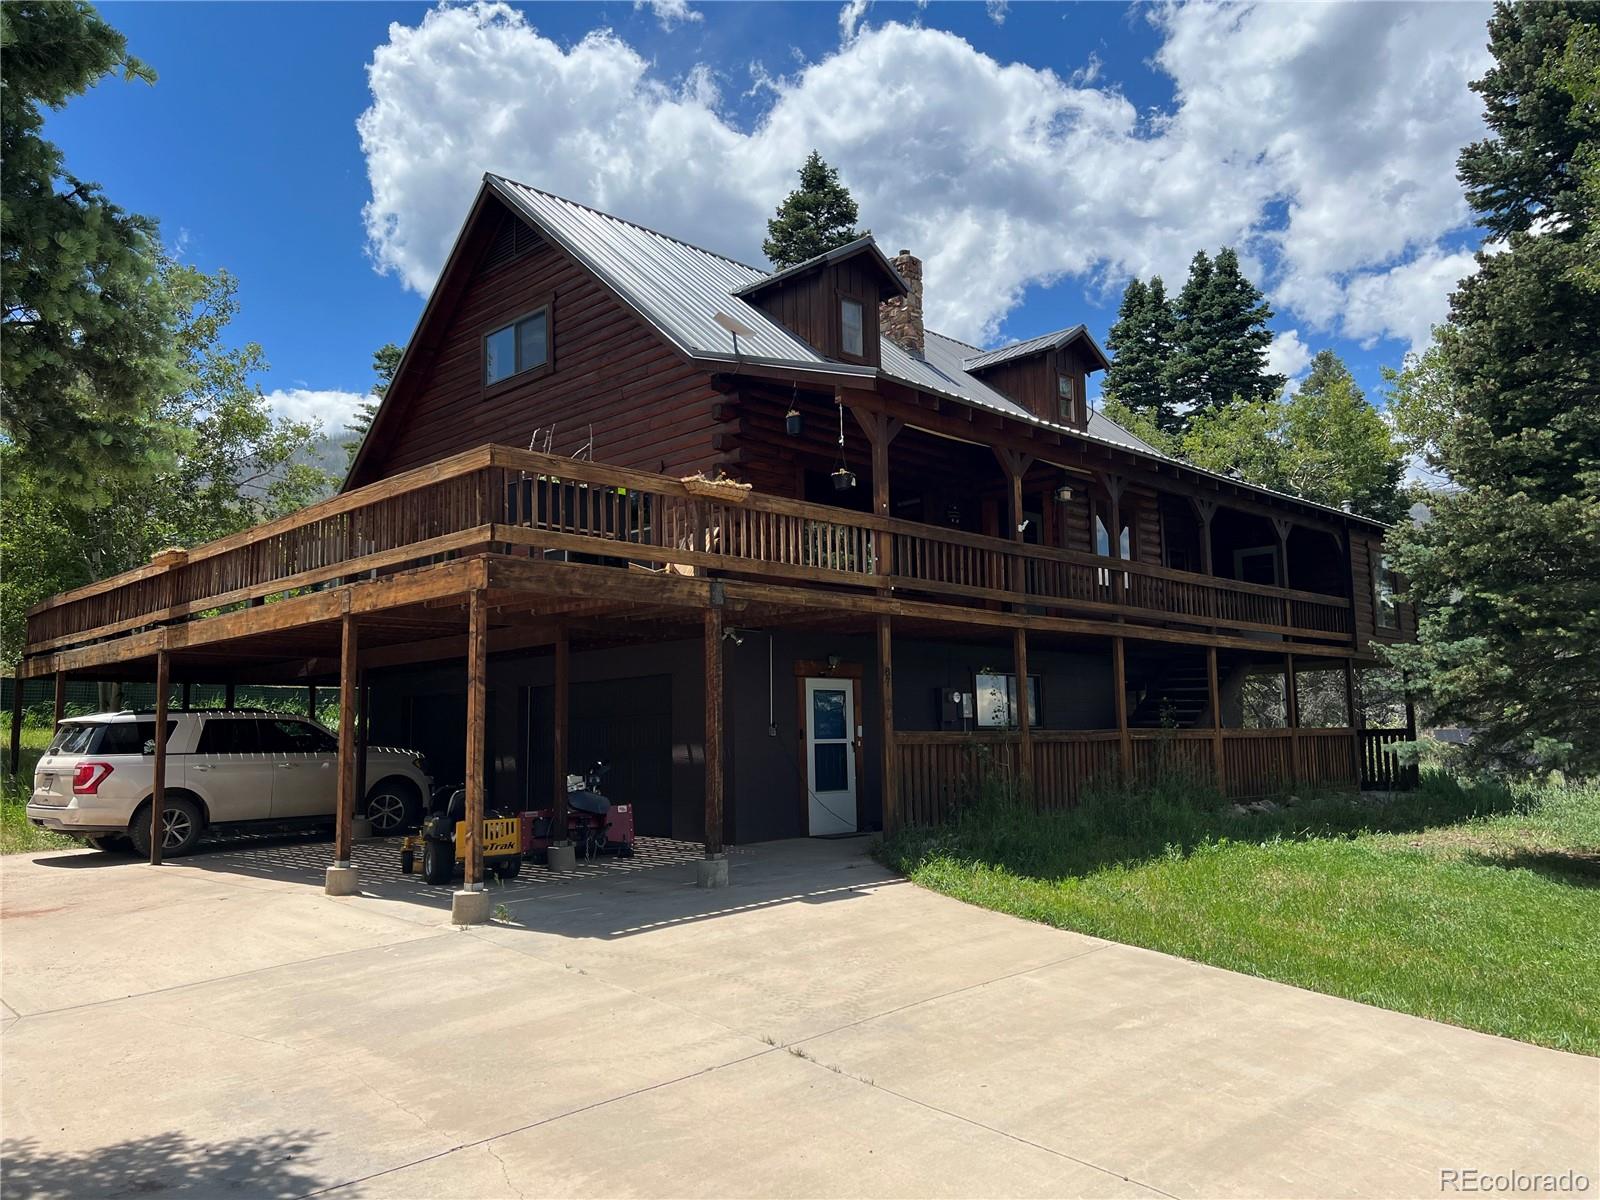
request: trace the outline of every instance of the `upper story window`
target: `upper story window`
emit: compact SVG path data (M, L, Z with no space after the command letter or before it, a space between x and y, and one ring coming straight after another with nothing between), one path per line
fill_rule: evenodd
M484 339L484 381L486 386L498 383L513 376L545 365L549 358L549 309L542 309L486 335Z
M1378 561L1374 571L1374 588L1377 625L1380 629L1399 629L1398 609L1395 597L1394 575L1388 555L1383 555Z
M1072 376L1066 373L1058 373L1057 379L1058 414L1061 420L1070 423L1075 423L1076 413L1074 382Z
M848 298L841 298L841 348L843 353L858 358L865 357L864 320L864 308L859 300Z

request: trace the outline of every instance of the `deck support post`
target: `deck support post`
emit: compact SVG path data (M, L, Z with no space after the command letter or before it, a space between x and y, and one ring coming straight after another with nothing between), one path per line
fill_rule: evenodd
M485 808L485 748L487 681L487 640L488 606L485 590L480 584L469 591L468 611L465 774L464 849L463 887L452 895L451 918L454 925L484 924L489 918L488 894L483 888L483 827Z
M1297 674L1293 654L1286 654L1284 658L1284 672L1287 722L1290 730L1291 752L1291 774L1293 783L1298 786L1302 782L1304 775L1301 759L1301 748L1299 731L1300 723L1298 700Z
M1125 653L1125 639L1119 636L1113 638L1113 677L1115 709L1119 739L1119 764L1121 777L1125 783L1131 782L1133 777L1133 762L1132 743L1128 723Z
M351 895L357 891L357 871L352 861L354 815L356 806L356 709L359 702L358 671L359 635L355 616L347 610L340 615L340 713L338 733L337 786L334 862L326 871L325 892L330 895Z
M307 690L307 714L310 719L316 720L318 709L318 689L316 684L309 684ZM342 693L344 687L349 685L341 678L341 708L343 707L344 699Z
M724 786L723 740L724 728L724 635L722 587L713 582L710 601L704 613L705 730L704 737L705 809L705 858L697 867L697 885L703 887L723 887L729 883L723 836Z
M1209 645L1206 652L1211 729L1212 753L1216 787L1219 794L1226 796L1226 772L1220 706L1220 692L1217 648Z
M54 675L54 689L52 730L58 728L64 717L66 676L64 672L58 671Z
M226 709L231 710L236 707L236 684L230 681L225 684L225 689L224 704Z
M9 753L9 771L14 778L17 774L20 766L20 743L23 720L23 692L24 680L19 670L13 674Z
M1293 528L1293 520L1288 518L1274 517L1272 521L1275 530L1278 546L1281 575L1279 586L1289 588L1290 584L1288 550L1289 538ZM1293 602L1286 597L1282 602L1282 623L1287 627L1293 625Z
M575 865L575 855L569 844L568 831L567 776L569 770L568 751L570 716L570 648L566 623L559 623L554 634L552 672L552 727L551 736L552 754L550 847L547 851L547 866L560 870L571 870Z
M1362 768L1361 718L1357 705L1354 659L1348 657L1343 660L1344 670L1344 688L1351 742L1352 783L1358 790L1361 784Z
M192 681L186 678L181 685L181 708L186 711L192 707Z
M882 823L885 834L894 833L900 826L900 794L898 776L898 748L895 741L891 625L891 619L887 614L876 617L880 702L880 765L882 804Z
M155 715L152 795L150 813L151 826L149 864L158 866L162 863L164 823L168 694L170 690L170 653L164 648L157 652L155 691Z
M1026 628L1019 626L1013 629L1013 652L1014 670L1017 682L1019 749L1018 778L1024 796L1031 799L1033 788L1033 751L1032 718L1029 704L1031 693L1029 683L1028 642Z

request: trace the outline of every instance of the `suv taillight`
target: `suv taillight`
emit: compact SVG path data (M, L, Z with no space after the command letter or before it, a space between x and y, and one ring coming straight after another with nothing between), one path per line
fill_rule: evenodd
M73 794L78 795L96 795L101 784L113 773L113 766L107 762L80 762L75 768L73 780Z

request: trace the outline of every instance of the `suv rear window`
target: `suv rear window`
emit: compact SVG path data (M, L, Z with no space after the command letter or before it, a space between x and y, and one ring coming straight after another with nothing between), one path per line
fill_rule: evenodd
M293 720L269 719L262 722L261 735L264 750L269 753L325 753L337 751L337 740L320 728L311 724Z
M127 755L153 753L147 746L154 741L155 720L147 720L100 723L76 723L63 725L54 738L48 752L77 755ZM176 727L176 722L168 720L166 736L170 739Z

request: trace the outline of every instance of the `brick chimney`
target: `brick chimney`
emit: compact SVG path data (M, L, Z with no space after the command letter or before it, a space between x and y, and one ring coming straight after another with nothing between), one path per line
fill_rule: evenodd
M879 317L881 334L920 358L925 353L925 332L923 314L923 263L904 248L890 261L908 287L908 294L881 303Z

